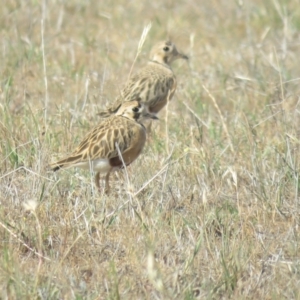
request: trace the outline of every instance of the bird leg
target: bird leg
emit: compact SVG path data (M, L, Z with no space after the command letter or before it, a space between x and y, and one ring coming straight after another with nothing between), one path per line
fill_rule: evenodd
M108 195L110 191L109 181L110 171L106 174L105 181L105 193Z
M97 172L95 176L95 183L98 190L100 193L100 172Z
M110 189L109 182L110 171L106 174L105 181L105 193L108 194L109 194ZM100 172L97 172L95 176L95 183L97 188L99 192L101 192L100 185Z

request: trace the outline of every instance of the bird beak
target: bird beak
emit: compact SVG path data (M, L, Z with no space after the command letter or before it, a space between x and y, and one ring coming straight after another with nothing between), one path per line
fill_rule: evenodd
M188 56L183 54L179 53L179 58L181 58L187 60L189 59Z
M179 59L180 58L185 59L189 59L188 56L180 52L175 48L174 50L175 54L174 52L175 56L175 59Z
M155 114L147 113L145 115L144 113L144 118L147 118L157 120L159 119Z
M182 59L188 60L188 56L180 52L176 49L177 54L176 52L176 58L179 59L181 58Z

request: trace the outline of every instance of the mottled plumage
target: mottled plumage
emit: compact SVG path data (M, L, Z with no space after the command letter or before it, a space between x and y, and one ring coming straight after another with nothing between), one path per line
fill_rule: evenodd
M107 117L117 112L123 102L131 101L135 100L147 104L151 113L157 113L166 105L167 101L170 101L174 94L176 89L176 78L170 66L173 61L180 58L185 59L188 57L178 52L175 45L172 42L168 41L166 42L161 42L154 46L151 52L149 62L142 70L132 77L121 92L120 96L117 98L115 103L105 111L98 113L102 117Z
M117 144L126 166L132 163L140 154L145 144L146 138L146 132L145 128L140 122L144 119L157 119L156 115L148 113L148 107L136 101L123 103L115 115L101 121L99 125L89 132L83 140L70 156L50 165L54 172L62 168L77 167L88 169L92 169L97 172L95 178L96 186L100 189L99 181L101 172L106 174L106 192L109 192L109 178L110 172L123 167L122 159L118 155Z

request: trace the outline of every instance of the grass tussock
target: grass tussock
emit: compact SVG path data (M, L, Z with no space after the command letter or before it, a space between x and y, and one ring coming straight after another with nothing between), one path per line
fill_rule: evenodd
M181 1L177 2L79 1L46 1L42 2L8 0L2 7L0 14L1 63L0 74L0 288L2 299L299 299L299 155L300 151L299 84L299 46L300 10L298 1ZM93 175L86 171L71 169L54 174L48 170L47 164L71 152L89 129L98 123L97 112L116 97L129 75L145 64L151 46L158 41L170 37L181 50L190 56L189 62L175 62L173 67L178 79L177 93L167 108L160 113L160 121L155 123L143 154L127 169L128 177L120 172L112 176L114 191L110 196L98 194L93 184ZM143 30L151 21L152 27L141 44Z

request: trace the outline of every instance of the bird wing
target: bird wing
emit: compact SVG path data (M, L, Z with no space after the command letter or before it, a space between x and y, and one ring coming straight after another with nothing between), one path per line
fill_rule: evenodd
M131 139L134 133L133 134L132 126L140 126L129 120L122 117L112 116L112 117L103 121L89 133L85 137L72 154L72 155L68 157L50 165L53 170L57 170L63 167L70 167L76 164L101 158L105 158L110 159L118 156L118 151L116 145L117 142L121 154L131 147Z
M170 99L172 97L176 88L176 79L173 73L167 72L159 72L146 67L139 73L131 78L126 85L122 91L120 95L113 104L104 111L103 111L98 114L102 117L107 117L117 112L123 102L134 101L139 101L148 104L150 109L158 102L165 99L170 95Z

